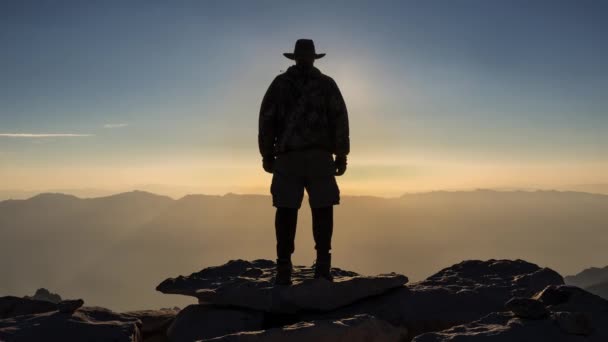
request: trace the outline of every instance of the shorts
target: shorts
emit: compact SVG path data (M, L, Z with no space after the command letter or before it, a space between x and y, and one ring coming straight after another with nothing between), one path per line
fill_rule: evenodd
M301 208L305 188L308 194L310 207L315 208L326 207L339 204L340 198L340 193L335 176L335 166L332 153L324 150L312 149L311 150L293 151L281 154L275 159L272 182L270 189L274 207Z

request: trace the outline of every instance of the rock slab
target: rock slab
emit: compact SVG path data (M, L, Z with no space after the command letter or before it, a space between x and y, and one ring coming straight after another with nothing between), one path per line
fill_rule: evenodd
M198 298L199 303L233 307L239 307L274 313L294 313L304 311L331 311L362 299L384 293L392 289L401 287L408 282L408 278L403 275L393 273L374 276L363 276L356 273L335 268L331 270L335 282L330 282L324 279L313 279L314 270L310 267L302 266L294 266L292 286L274 286L275 266L274 261L258 259L253 261L233 260L221 266L210 267L190 275L167 279L157 286L157 290L163 293L188 295Z
M405 286L377 297L365 299L350 306L322 316L317 314L313 319L325 319L352 316L358 314L369 314L398 326L407 326L411 338L422 333L442 330L477 320L491 313L504 311L506 302L514 297L530 297L550 284L559 285L564 283L562 277L554 271L522 260L477 260L468 260L443 269L425 280Z

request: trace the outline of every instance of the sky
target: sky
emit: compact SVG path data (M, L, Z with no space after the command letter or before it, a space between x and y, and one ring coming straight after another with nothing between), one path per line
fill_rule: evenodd
M608 43L608 1L524 1L466 0L444 1L89 1L8 1L0 1L0 188L37 191L89 188L111 190L154 188L176 195L187 193L268 193L271 175L263 172L257 145L257 129L260 101L272 79L293 63L281 55L292 50L296 38L313 38L318 52L328 53L314 65L337 81L347 104L351 130L351 149L348 172L338 180L343 194L392 196L417 191L483 188L566 188L581 184L608 184Z

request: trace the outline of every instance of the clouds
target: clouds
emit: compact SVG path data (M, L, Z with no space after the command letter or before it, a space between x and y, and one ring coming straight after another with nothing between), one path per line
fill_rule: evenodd
M103 128L109 129L118 128L123 128L128 126L128 124L126 123L108 123L103 125Z
M0 133L0 137L17 138L52 138L75 137L87 137L94 136L94 134L85 134L63 133Z
M9 132L4 133L0 133L0 138L30 138L34 139L39 138L66 138L89 137L96 136L96 134L86 133L29 133ZM101 126L105 129L113 129L124 128L130 125L126 123L108 123Z

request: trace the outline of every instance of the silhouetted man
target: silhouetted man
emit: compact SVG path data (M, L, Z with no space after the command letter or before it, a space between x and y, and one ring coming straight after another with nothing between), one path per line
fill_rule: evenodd
M264 97L260 108L258 141L264 170L273 174L271 189L273 204L276 208L275 225L277 244L277 273L274 284L291 285L291 256L295 249L294 244L298 212L306 188L312 213L314 241L317 255L315 265L315 278L324 278L331 281L331 240L333 229L333 205L339 204L340 194L335 177L345 174L347 163L347 155L350 149L348 117L345 103L337 85L332 78L323 74L313 65L315 60L326 54L316 54L313 40L301 39L296 42L294 53L284 53L285 57L295 60L295 64L274 79Z

